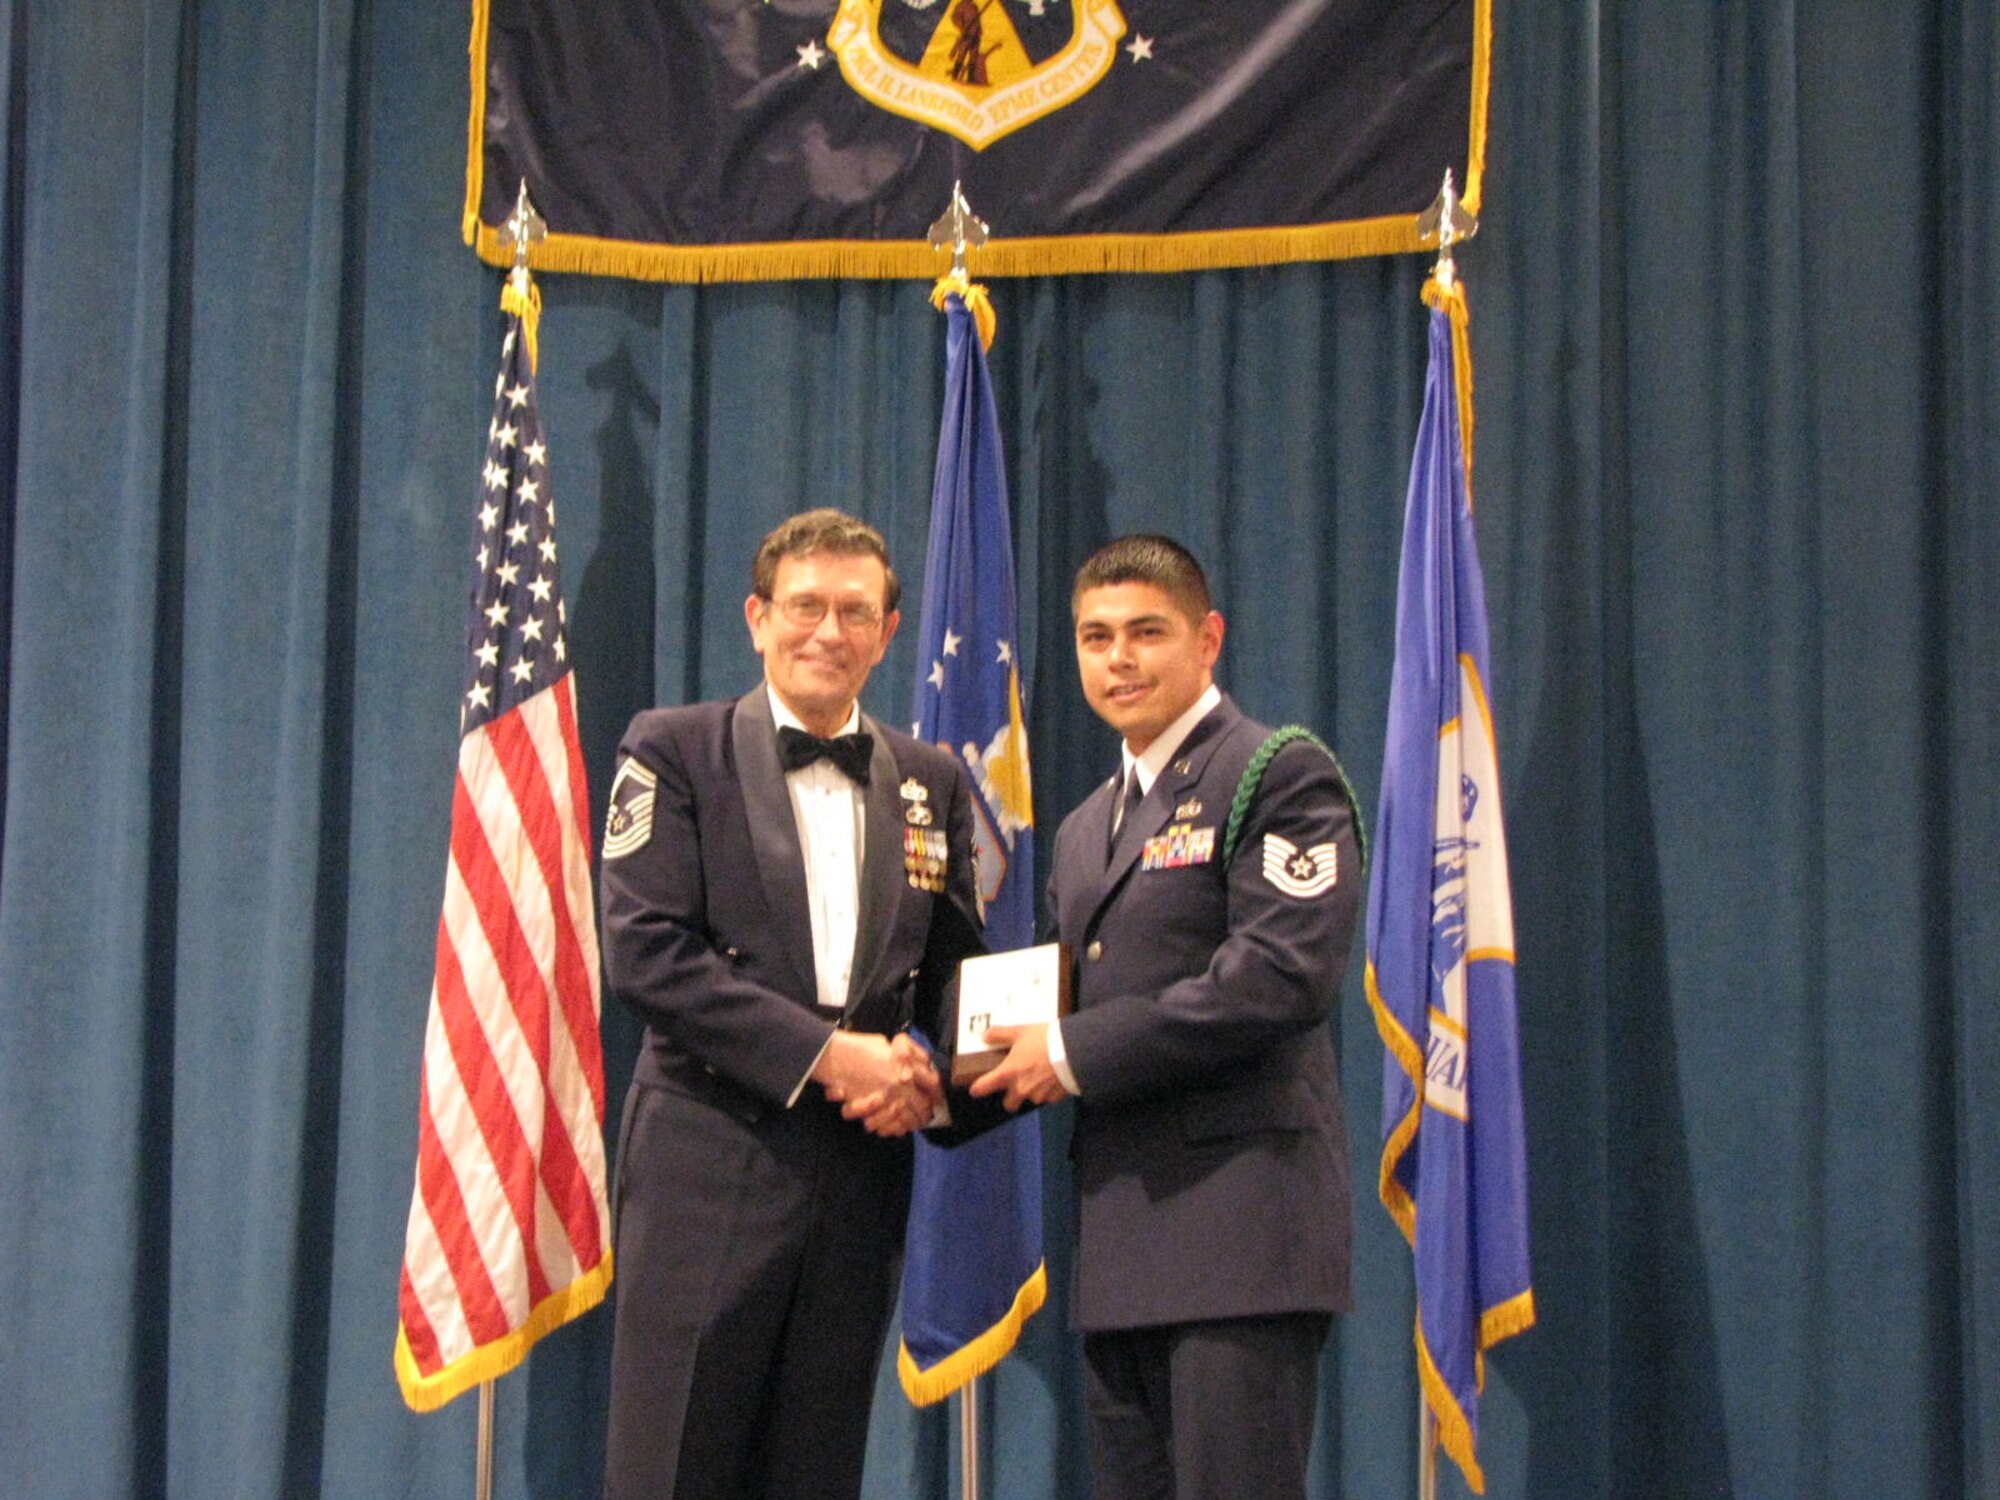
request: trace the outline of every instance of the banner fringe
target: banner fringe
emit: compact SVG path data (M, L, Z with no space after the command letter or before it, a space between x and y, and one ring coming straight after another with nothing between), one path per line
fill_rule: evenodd
M1492 0L1476 0L1473 19L1472 91L1466 179L1460 201L1466 211L1476 218L1479 212L1486 151L1493 33Z
M979 250L981 276L1147 273L1258 266L1422 251L1413 214L1322 225L1144 236L1116 235L994 239ZM578 273L654 281L700 283L816 278L889 279L932 277L948 270L949 253L921 241L821 241L705 246L657 245L552 232L530 248L529 265L537 271ZM513 250L501 247L497 229L477 220L477 198L469 195L465 234L481 259L500 267L512 267ZM476 168L468 171L468 194L477 193Z
M475 244L475 233L483 228L478 217L483 190L486 53L490 0L472 0L472 28L469 46L470 72L470 113L469 117L466 196L462 217L462 233L467 244ZM502 264L512 264L509 256Z

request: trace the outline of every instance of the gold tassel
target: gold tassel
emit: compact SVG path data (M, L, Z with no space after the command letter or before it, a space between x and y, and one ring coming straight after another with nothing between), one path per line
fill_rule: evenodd
M1423 300L1431 308L1448 312L1452 327L1455 386L1469 510L1473 508L1473 438L1474 432L1472 363L1469 342L1469 304L1462 279L1455 278L1449 287L1442 286L1434 276L1427 280L1422 291Z
M974 320L984 351L989 351L997 331L997 314L983 285L971 282L964 274L953 272L939 278L933 288L930 299L934 308L943 313L948 296L955 293L960 296Z
M503 311L517 316L520 320L526 342L531 372L538 367L538 328L542 305L540 288L524 269L508 276L503 288L500 305Z

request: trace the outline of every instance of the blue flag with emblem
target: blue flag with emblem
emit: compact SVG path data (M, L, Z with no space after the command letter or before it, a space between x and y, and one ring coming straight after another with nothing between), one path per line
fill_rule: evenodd
M1429 368L1408 496L1397 605L1396 642L1367 928L1367 991L1386 1049L1380 1197L1413 1246L1417 1308L1416 1346L1420 1382L1443 1444L1476 1492L1485 1487L1477 1457L1478 1407L1485 1349L1534 1323L1516 1010L1513 925L1489 680L1488 630L1469 494L1470 379L1463 286L1432 281L1424 290L1431 307Z
M1019 676L1011 528L998 423L982 340L967 298L992 328L983 290L958 282L939 285L948 321L945 401L935 473L915 698L915 733L961 758L973 787L977 873L989 946L997 952L1034 942L1035 889L1029 763ZM918 1142L906 1252L899 1376L912 1403L937 1402L1002 1360L1047 1293L1042 1257L1040 1121L1030 1114L949 1150Z

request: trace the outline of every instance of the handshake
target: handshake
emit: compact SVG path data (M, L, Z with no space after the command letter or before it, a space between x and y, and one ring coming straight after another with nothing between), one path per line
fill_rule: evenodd
M870 1133L882 1137L901 1136L928 1124L943 1098L943 1086L926 1050L906 1033L893 1037L837 1030L812 1070L811 1079L820 1084L829 1100L840 1105L845 1118L859 1120Z

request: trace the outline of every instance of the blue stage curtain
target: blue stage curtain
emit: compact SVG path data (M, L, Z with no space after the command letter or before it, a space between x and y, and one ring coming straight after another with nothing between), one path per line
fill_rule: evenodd
M1490 1495L1958 1500L2000 1486L2000 751L2000 43L1990 5L1587 4L1499 8L1485 227L1460 258L1472 297L1477 508L1516 899L1538 1327L1496 1352L1480 1417ZM411 1416L392 1378L396 1284L415 1157L417 1074L445 852L473 500L498 342L497 281L460 243L468 13L431 2L0 4L0 1287L0 1492L12 1497L440 1496L471 1491L475 1401ZM1222 678L1251 713L1310 724L1338 748L1372 810L1383 740L1399 533L1426 348L1414 260L1242 272L993 283L1041 827L1048 831L1115 762L1073 679L1068 583L1092 546L1128 528L1174 532L1207 558L1229 627ZM914 283L670 287L548 277L540 370L586 746L600 810L617 733L638 706L739 691L756 677L740 615L754 541L784 513L832 502L879 523L919 596L944 328ZM1409 1254L1373 1197L1380 1047L1354 984L1339 1023L1356 1167L1357 1305L1329 1345L1316 1496L1415 1493ZM984 1468L992 1498L1087 1495L1067 1286L1064 1124L1049 1116L1051 1303L992 1387ZM588 1497L599 1483L609 1321L600 1311L549 1337L499 1389L499 1495ZM947 1412L912 1415L888 1384L877 1410L871 1497L955 1495ZM898 721L912 669L907 631L870 685L870 708ZM604 1023L615 1102L638 1038L615 1009Z

